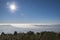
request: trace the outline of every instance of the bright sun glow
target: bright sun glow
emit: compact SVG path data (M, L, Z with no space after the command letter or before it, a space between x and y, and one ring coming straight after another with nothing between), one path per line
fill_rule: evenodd
M10 9L13 10L15 10L16 9L15 5L11 4L13 5L10 5Z
M13 4L12 4L9 6L11 10L12 11L16 10L16 6Z
M7 2L7 9L8 7L10 11L14 13L17 9L17 4L14 2Z

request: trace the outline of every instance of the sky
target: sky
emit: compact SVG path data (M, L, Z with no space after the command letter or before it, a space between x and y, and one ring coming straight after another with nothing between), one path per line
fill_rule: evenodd
M60 0L0 0L0 23L60 23ZM13 4L13 8L12 6Z

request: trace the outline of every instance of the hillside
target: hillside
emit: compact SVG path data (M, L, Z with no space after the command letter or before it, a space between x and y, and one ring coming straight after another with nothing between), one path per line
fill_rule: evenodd
M38 33L40 32L35 33L31 31L30 31L26 33L17 33L15 30L14 34L5 34L3 31L0 36L0 40L60 40L60 33L50 32L45 32L47 31L43 32Z

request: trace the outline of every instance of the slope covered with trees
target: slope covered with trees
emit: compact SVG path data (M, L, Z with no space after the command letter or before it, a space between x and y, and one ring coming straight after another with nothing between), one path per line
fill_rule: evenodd
M15 30L14 34L5 34L3 31L0 36L0 40L60 40L60 33L50 32L45 32L47 31L43 32L39 32L35 33L31 31L30 31L26 33L17 33Z

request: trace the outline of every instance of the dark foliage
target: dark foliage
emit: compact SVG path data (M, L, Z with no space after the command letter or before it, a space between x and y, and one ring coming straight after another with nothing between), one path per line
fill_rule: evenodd
M1 35L5 35L4 31L3 33L2 31Z
M30 31L26 33L29 35L33 35L35 33L31 31Z
M17 31L16 32L15 30L14 35L17 35Z
M50 32L39 32L35 33L31 31L30 31L26 33L17 33L15 30L14 34L5 34L3 31L0 36L0 40L60 40L60 33Z

